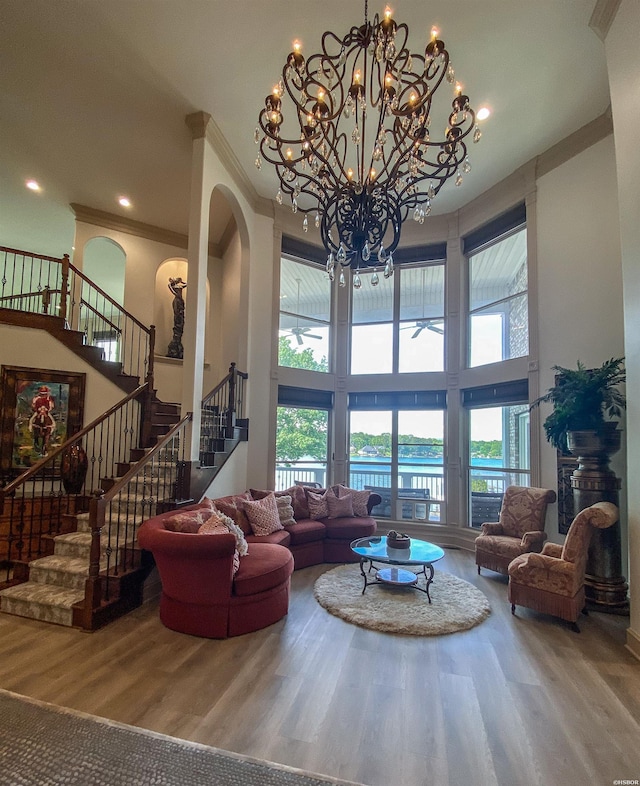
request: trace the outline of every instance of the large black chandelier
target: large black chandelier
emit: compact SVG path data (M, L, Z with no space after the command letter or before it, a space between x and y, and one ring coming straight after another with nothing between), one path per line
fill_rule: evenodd
M354 288L361 287L359 269L375 267L371 283L378 284L378 267L386 278L393 274L393 254L399 243L402 224L410 217L422 224L438 192L451 177L458 186L470 168L466 146L470 133L475 143L481 136L474 112L456 79L445 44L433 29L423 54L411 53L407 47L408 26L394 22L389 8L368 22L368 4L365 0L365 21L341 38L328 31L322 35L322 51L305 59L297 42L283 67L282 74L260 113L254 141L260 146L255 165L260 169L264 160L275 166L279 180L278 204L287 196L294 213L303 213L303 230L308 232L309 216L315 222L328 255L326 268L330 278L345 286L344 268L352 268ZM453 85L450 111L445 107L439 133L432 105L434 95L443 82ZM284 102L294 110L285 117Z

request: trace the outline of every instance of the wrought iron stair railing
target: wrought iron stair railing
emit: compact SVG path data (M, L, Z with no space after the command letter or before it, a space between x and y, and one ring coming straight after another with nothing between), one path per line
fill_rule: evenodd
M46 554L52 537L65 531L65 515L73 516L87 510L90 497L101 488L107 478L118 476L122 465L130 463L132 452L140 447L144 419L143 412L148 400L148 383L145 383L68 439L0 489L0 514L5 522L1 530L5 533L0 540L0 587L21 578L20 566ZM18 566L17 578L14 570Z
M136 462L106 491L95 495L90 501L89 520L91 536L90 556L84 601L74 608L73 623L89 631L98 628L110 619L141 604L142 555L137 545L137 533L143 521L163 511L177 507L183 501L188 501L188 471L187 450L192 414L188 413L152 448L138 457ZM135 586L131 581L128 593L121 588L127 576L135 576Z
M91 542L84 602L74 609L74 624L90 629L98 628L107 618L139 605L140 599L131 583L124 593L122 584L131 574L140 574L140 553L135 544L139 524L157 511L200 498L238 441L248 439L248 424L244 412L245 386L248 375L231 364L228 375L203 399L199 463L187 461L186 448L191 442L191 414L187 415L153 446L152 428L154 327L147 328L69 262L69 257L55 258L0 246L0 309L40 315L45 319L57 319L59 331L83 335L83 345L100 347L106 360L120 364L121 374L145 381L117 404L0 489L0 582L0 588L28 580L28 562L52 552L54 536L73 531L79 516L87 518ZM77 472L86 460L86 468Z
M202 467L215 466L216 454L224 453L224 440L234 438L236 428L246 428L245 411L245 385L248 378L248 373L237 370L235 363L231 363L228 374L211 392L206 395L201 404L200 463Z

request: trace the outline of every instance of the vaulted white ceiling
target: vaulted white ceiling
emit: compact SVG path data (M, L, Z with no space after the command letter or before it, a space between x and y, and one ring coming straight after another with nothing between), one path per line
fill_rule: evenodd
M270 172L256 170L253 134L258 115L296 38L308 54L316 50L325 29L341 34L364 19L364 2L339 0L135 0L0 0L3 33L0 53L0 244L57 255L69 251L73 240L73 215L68 204L76 203L182 233L188 230L191 140L184 116L199 109L211 113L257 193L272 199L277 188ZM461 188L448 187L440 196L434 212L447 212L470 201L511 172L603 113L609 104L604 45L588 25L596 0L397 0L391 4L396 21L409 24L411 48L422 48L434 24L441 32L460 80L475 106L488 105L492 111L479 145L472 148L472 169ZM24 181L31 176L44 187L39 195L25 190ZM115 200L124 193L134 202L131 210L122 209ZM369 16L385 8L370 2Z

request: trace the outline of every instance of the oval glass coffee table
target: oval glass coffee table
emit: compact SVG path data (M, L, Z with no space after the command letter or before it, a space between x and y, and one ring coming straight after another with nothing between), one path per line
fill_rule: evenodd
M350 545L352 551L359 557L361 573L364 581L363 595L368 585L383 584L415 589L425 593L431 603L429 588L433 580L434 572L433 564L444 557L443 549L432 543L411 537L409 548L393 548L387 544L387 537L383 536L369 536L352 541ZM423 569L416 572L397 566L418 566ZM425 586L420 586L418 578L424 574ZM375 572L373 581L369 577L373 568ZM386 567L377 567L382 564ZM368 570L365 569L368 563Z

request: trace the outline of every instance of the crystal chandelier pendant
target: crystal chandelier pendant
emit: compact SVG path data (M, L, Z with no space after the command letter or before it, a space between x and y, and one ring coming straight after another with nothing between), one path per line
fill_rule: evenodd
M278 191L276 197L276 202L281 205L283 202L283 197L281 189L278 189Z
M328 256L327 258L326 267L327 272L331 272L334 269L335 265L335 261L334 256L332 251Z
M371 281L371 286L376 287L379 283L379 277L377 271L374 270L374 273L372 274Z
M353 278L353 285L354 289L360 289L362 285L361 277L360 276L358 271L356 269L356 271Z
M339 286L343 288L346 286L346 281L343 268L342 270L341 268L339 279Z
M470 170L467 153L471 141L477 142L481 135L470 100L457 80L447 48L435 29L425 46L410 52L408 25L395 22L389 9L369 20L365 1L365 23L341 36L327 30L322 37L322 48L305 56L298 42L286 58L277 83L266 97L253 136L258 148L256 166L261 169L262 161L274 166L282 188L276 201L280 204L284 194L291 201L293 212L304 212L303 229L304 233L313 219L325 250L335 252L334 264L346 268L377 269L377 273L391 275L394 266L390 256L399 245L403 222L410 216L421 225L430 212L432 200L449 179L459 186ZM449 118L444 135L428 133L433 119ZM299 209L298 202L302 193L316 201ZM325 49L327 38L338 44Z

